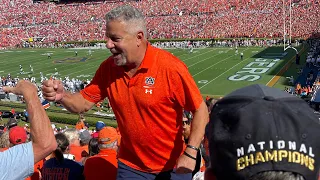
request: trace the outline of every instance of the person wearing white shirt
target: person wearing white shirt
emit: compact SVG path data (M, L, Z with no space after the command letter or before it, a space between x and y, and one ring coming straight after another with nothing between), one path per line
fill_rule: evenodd
M17 95L23 95L25 100L30 120L30 133L32 137L32 141L28 143L22 144L17 145L5 151L0 153L0 173L1 175L0 180L15 179L23 179L31 175L34 171L34 164L43 159L56 149L57 145L53 132L50 125L50 121L37 95L37 89L35 85L30 82L25 80L18 81L17 87L11 87L5 86L2 90L8 93L13 93Z

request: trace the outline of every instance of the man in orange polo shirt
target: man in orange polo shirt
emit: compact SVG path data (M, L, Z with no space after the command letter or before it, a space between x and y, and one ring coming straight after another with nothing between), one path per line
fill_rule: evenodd
M99 180L106 179L115 180L117 176L117 174L118 162L117 164L118 136L119 136L115 128L111 127L105 127L99 131L98 139L99 147L99 152L98 154L87 159L85 164L84 171L84 175L86 180Z
M138 9L126 5L115 8L106 14L106 27L107 47L112 55L100 65L93 79L88 86L79 93L72 94L65 91L60 80L49 80L43 82L42 90L45 98L50 101L58 101L71 112L84 112L89 110L98 102L108 97L116 117L122 138L118 158L119 158L117 179L133 178L137 179L154 178L167 179L191 179L191 173L195 167L197 151L204 134L204 128L208 121L208 111L197 86L184 63L169 52L154 47L148 44L145 17ZM182 138L182 121L183 109L192 112L194 116L189 141L186 148Z

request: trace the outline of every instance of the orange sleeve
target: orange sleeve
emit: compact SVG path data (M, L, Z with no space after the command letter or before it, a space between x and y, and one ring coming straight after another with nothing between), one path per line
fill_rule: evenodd
M105 91L107 85L106 80L108 72L110 72L108 66L108 60L106 60L100 65L93 78L89 85L87 85L84 89L80 91L80 94L87 100L94 103L97 103L104 99L107 96Z
M178 67L175 67L171 72L170 76L171 81L170 86L172 86L173 92L172 90L173 96L177 101L181 107L188 111L193 111L199 108L199 107L203 100L200 91L197 86L194 80L188 70L186 66L186 65L181 62L182 63L176 63Z

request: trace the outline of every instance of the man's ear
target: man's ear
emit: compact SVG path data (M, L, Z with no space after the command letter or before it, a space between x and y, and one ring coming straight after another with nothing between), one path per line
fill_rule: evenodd
M137 46L139 47L141 45L144 38L144 33L141 31L140 30L137 34Z

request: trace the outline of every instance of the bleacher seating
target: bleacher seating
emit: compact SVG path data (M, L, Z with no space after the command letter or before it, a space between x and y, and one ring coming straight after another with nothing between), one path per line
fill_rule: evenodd
M105 25L104 16L106 12L115 7L125 3L140 8L147 17L147 24L149 32L149 37L154 39L163 38L207 38L230 37L283 37L283 1L277 0L264 1L262 0L252 1L246 0L242 1L210 0L158 0L107 2L108 1L65 4L58 4L42 1L38 3L33 3L33 0L2 0L0 4L0 11L2 15L0 18L0 47L13 47L21 44L23 39L27 39L30 37L43 37L43 43L49 43L71 41L100 40L104 40ZM308 38L312 36L319 36L320 28L320 15L319 0L302 0L293 5L292 33L292 37ZM288 1L286 6L289 6Z

